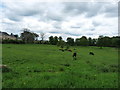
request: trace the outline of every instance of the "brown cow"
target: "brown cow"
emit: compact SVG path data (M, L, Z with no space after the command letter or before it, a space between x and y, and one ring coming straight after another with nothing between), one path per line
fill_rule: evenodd
M72 52L72 50L67 50L70 52Z

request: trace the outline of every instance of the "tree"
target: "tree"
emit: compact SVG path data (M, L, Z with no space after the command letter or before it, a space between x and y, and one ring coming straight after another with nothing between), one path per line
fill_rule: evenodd
M26 28L23 28L23 33L21 33L21 36L20 36L25 43L33 43L34 42L36 37L37 37L39 36L35 33L30 32L30 30Z
M49 39L50 44L54 45L54 37L52 36L50 36Z
M112 41L110 37L106 36L104 37L103 38L103 45L104 47L108 47L112 46Z
M35 33L32 34L34 35L36 42L38 39L39 35Z
M60 42L62 39L61 35L58 39Z
M88 41L86 37L84 36L83 35L80 39L80 45L83 46L88 46Z
M45 37L45 33L40 33L41 40L43 41Z
M64 47L66 43L65 43L64 39L63 41L61 36L59 36L57 44L58 47L59 45L62 49Z
M74 44L74 39L70 37L68 37L67 40L67 44L71 45L72 47Z
M101 50L104 44L103 38L105 37L101 36L103 35L99 36L97 43L97 46L101 48Z
M88 45L91 46L96 46L96 39L92 39L90 36L88 39Z
M92 45L95 46L96 46L97 39L93 39L92 41Z
M75 43L78 47L80 44L80 38L76 38Z
M120 47L120 36L115 36L117 37L112 37L111 42L112 42L112 46L115 47Z
M64 48L65 44L66 45L65 41L62 40L58 42L57 45L57 46L61 46L59 47Z
M58 37L56 35L54 38L54 44L57 45L58 41Z
M89 46L92 46L93 42L92 44L92 38L90 37L88 38Z

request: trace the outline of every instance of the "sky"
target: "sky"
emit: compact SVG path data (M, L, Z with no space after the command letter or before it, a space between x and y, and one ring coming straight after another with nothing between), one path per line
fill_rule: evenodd
M41 31L43 33L45 33L45 39L47 40L49 36L62 36L64 40L65 39L68 37L76 38L80 38L81 36L85 36L94 38L98 38L101 35L106 36L110 36L110 37L119 35L118 34L118 3L112 2L65 2L41 2L37 0L24 0L19 1L15 0L2 0L0 4L0 10L2 13L0 16L1 21L0 22L0 31L17 34L20 35L20 32L21 34L23 28L27 28L36 33L40 35Z

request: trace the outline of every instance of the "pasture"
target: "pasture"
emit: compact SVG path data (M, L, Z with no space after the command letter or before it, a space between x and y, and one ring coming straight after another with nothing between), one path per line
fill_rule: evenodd
M11 71L2 73L3 77L2 84L3 88L117 88L118 86L118 52L116 48L113 48L105 47L102 49L97 48L99 47L85 47L75 46L69 48L72 50L76 47L77 55L77 60L73 60L72 56L73 52L69 52L67 51L63 52L59 50L59 47L52 45L48 45L28 44L21 44L17 45L13 44L3 44L2 47L2 63L6 65L10 68ZM89 55L90 51L94 52L95 55Z

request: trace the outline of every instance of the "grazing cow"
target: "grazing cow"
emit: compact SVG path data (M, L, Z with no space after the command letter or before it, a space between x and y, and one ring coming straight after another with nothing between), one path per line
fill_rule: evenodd
M89 55L94 55L94 53L93 52L89 52Z
M67 50L70 52L72 52L72 50Z
M77 53L75 51L73 54L73 59L76 60Z

